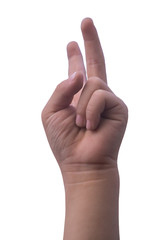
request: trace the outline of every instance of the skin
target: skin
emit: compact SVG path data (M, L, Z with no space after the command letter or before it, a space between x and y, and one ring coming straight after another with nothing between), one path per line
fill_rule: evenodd
M66 198L66 213L64 235L65 240L94 239L102 240L104 239L115 240L119 239L118 220L118 208L119 178L117 164L117 159L120 146L123 138L127 123L128 115L128 111L124 102L114 94L112 90L108 87L104 56L98 35L92 19L87 18L82 21L81 28L84 41L86 60L86 70L85 68L81 52L76 42L70 42L67 47L68 60L69 66L68 75L68 79L60 83L56 88L42 112L42 120L48 141L61 170L65 188Z

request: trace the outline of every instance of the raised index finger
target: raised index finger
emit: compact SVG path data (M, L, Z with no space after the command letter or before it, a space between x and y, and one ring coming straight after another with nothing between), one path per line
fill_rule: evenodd
M102 49L98 35L97 31L93 23L92 19L88 18L87 18L82 21L81 28L84 40L84 41L86 56L87 70L88 78L95 76L100 78L106 82L107 82L106 70L105 65L105 61Z

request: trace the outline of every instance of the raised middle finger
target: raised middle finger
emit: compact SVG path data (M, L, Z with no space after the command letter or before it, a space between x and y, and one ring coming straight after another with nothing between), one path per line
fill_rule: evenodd
M85 50L86 54L87 72L88 78L93 77L97 77L101 79L106 82L107 82L107 77L106 72L105 61L102 49L98 35L97 31L93 23L92 19L88 18L87 18L82 21L81 28L84 40Z

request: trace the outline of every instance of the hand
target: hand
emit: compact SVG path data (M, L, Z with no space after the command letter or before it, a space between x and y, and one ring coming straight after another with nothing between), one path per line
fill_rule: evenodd
M85 50L86 55L87 77L81 52L76 42L72 42L68 44L67 49L69 64L69 78L58 85L42 112L42 119L45 131L51 148L63 173L67 169L74 171L80 171L84 168L95 169L112 167L116 167L116 162L120 145L124 134L127 122L127 108L123 101L114 94L107 85L107 81L104 57L96 29L91 19L87 18L82 21L81 27L84 40Z

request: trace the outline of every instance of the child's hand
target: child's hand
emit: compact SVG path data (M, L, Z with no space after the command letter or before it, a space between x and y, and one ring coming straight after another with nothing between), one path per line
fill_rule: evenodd
M80 171L86 168L98 170L100 168L116 167L116 162L120 145L124 134L127 122L127 108L123 101L116 96L110 89L107 84L105 65L104 57L96 30L91 19L86 18L82 23L82 32L85 46L87 69L87 80L86 78L86 74L81 53L77 43L73 42L70 43L67 48L69 63L69 78L58 85L42 112L42 119L48 140L51 148L63 173L63 171Z

